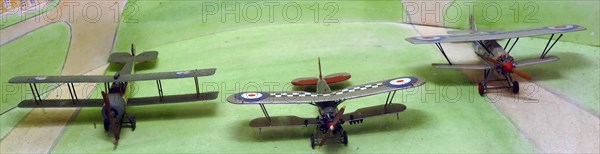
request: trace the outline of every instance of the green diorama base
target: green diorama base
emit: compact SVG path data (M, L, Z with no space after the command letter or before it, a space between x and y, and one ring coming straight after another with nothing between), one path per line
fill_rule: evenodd
M118 146L114 147L112 135L104 133L100 108L82 108L68 125L52 152L66 153L99 152L242 152L247 153L270 152L276 153L307 152L387 153L412 152L535 152L535 146L520 134L516 127L485 98L478 95L476 86L459 71L434 69L430 63L444 63L446 59L431 45L415 45L405 42L405 38L418 35L411 27L397 23L402 16L393 12L402 10L401 3L394 1L336 1L341 9L337 17L344 20L338 23L314 23L312 16L298 23L276 22L226 24L219 22L220 18L212 18L207 22L202 22L194 7L182 7L182 5L199 5L203 2L179 1L166 2L156 1L136 1L140 9L135 18L140 22L120 24L115 51L129 51L129 44L135 43L138 51L151 50L159 51L158 61L138 65L135 73L144 73L216 67L218 71L214 76L199 78L202 84L201 91L220 91L219 98L213 101L163 105L131 107L126 111L138 119L136 131L124 127ZM269 90L279 91L300 90L289 85L290 80L300 77L314 77L318 75L317 57L321 58L324 75L340 72L348 72L353 76L349 81L333 87L340 87L383 80L401 76L420 76L429 82L413 90L398 91L394 101L406 105L408 109L400 114L367 119L361 124L345 126L349 137L348 146L332 142L319 150L310 150L309 135L314 132L314 127L294 127L265 129L259 130L248 126L250 120L263 116L258 105L234 105L226 102L227 96L242 91ZM560 94L597 114L598 110L598 93L600 52L598 47L564 42L559 42L549 54L561 57L559 61L520 69L534 76L535 83ZM59 74L66 48L57 48L49 56L20 56L19 62L35 61L51 67L18 67L11 63L5 63L7 55L31 45L16 43L28 38L24 37L2 48L2 83L14 75ZM270 116L293 115L304 117L316 117L318 112L313 105L267 105ZM539 56L547 39L523 38L511 54L518 59ZM182 79L162 81L165 94L195 93L193 80ZM386 94L345 101L347 113L357 109L385 103ZM155 82L134 82L134 97L153 96L158 94ZM5 119L18 119L27 113L28 109L15 109L2 116L2 136L13 126L5 126ZM31 34L37 39L68 36L68 32L51 30L43 33L60 33L37 37L37 31ZM2 104L2 111L17 104L19 100L12 100ZM120 66L112 65L106 74L113 74ZM304 8L310 7L315 2L297 2ZM175 16L170 16L168 12L180 12ZM51 48L42 48L36 50L47 51ZM92 97L99 98L98 91ZM24 70L32 74L21 74Z
M0 78L2 90L0 94L2 97L0 105L0 113L4 113L0 117L0 138L3 138L30 110L26 108L14 108L21 100L32 96L27 85L8 84L8 80L14 76L29 75L59 75L63 67L70 41L70 33L68 27L60 23L52 24L34 31L14 41L0 47L0 64L2 71ZM41 85L40 89L48 90L54 87L52 85Z

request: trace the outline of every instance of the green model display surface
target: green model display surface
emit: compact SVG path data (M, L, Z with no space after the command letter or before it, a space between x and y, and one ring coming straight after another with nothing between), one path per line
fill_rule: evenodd
M200 79L205 83L201 91L218 90L222 92L217 100L206 102L129 108L129 113L138 117L138 127L135 132L125 129L116 152L167 152L171 151L192 152L311 152L308 137L314 128L280 128L259 130L248 127L249 120L263 116L258 106L240 106L226 103L225 98L229 95L241 91L265 89L270 85L275 85L275 90L292 90L290 81L298 77L314 76L318 74L317 57L321 57L324 73L348 72L354 76L347 84L366 83L400 76L413 75L425 77L430 82L417 90L430 90L433 94L427 94L417 91L403 91L397 94L396 101L407 105L409 109L400 115L399 121L394 115L365 120L365 123L345 127L349 133L349 147L343 148L341 144L333 144L323 147L324 151L355 152L423 152L428 151L449 152L484 151L507 152L533 152L533 147L518 132L507 119L482 97L478 95L474 87L460 72L437 71L428 65L433 61L444 61L431 47L410 45L403 39L417 34L412 30L395 23L402 17L383 13L357 11L339 18L340 23L324 24L320 23L314 24L312 17L296 24L286 22L257 24L244 22L229 25L221 23L218 18L204 24L198 16L184 13L168 17L163 13L177 10L181 12L192 11L192 7L182 7L195 3L137 1L140 10L137 23L122 24L119 31L117 46L117 51L128 51L129 43L135 43L139 50L156 50L160 52L159 59L152 67L138 67L138 73L213 67L219 68L215 76ZM82 109L67 130L53 152L71 152L112 151L113 147L110 136L106 135L101 127L94 129L94 123L101 124L100 109ZM272 105L267 107L271 115L297 115L303 117L315 117L318 113L312 105ZM401 11L402 5L398 2L384 1L360 2L336 2L342 8L363 8L366 3L384 11L388 10ZM194 92L193 80L162 81L166 95ZM348 112L364 107L383 104L385 95L346 101ZM157 93L154 82L136 82L135 97L153 96ZM310 6L314 2L307 2L301 6Z
M102 127L101 109L83 108L68 126L53 152L225 152L257 153L262 152L340 152L363 153L406 152L535 152L534 146L484 97L479 96L475 84L468 80L460 71L434 69L429 64L446 62L434 46L410 44L403 39L418 35L409 27L396 23L403 20L402 5L399 1L334 1L339 8L334 17L338 22L322 23L328 11L323 9L327 2L318 2L322 12L317 24L310 9L316 3L308 1L297 2L304 10L303 16L295 23L282 19L281 7L275 10L275 22L269 22L264 7L262 20L258 22L248 22L243 18L238 22L233 22L234 16L229 16L226 22L222 22L221 13L210 17L204 22L201 8L213 3L185 1L129 1L128 6L138 5L133 16L128 8L123 15L126 22L120 25L115 51L128 51L131 43L136 43L139 52L146 50L156 50L160 52L157 62L137 65L137 73L145 73L214 67L218 68L215 76L200 79L202 84L201 91L220 91L220 97L215 101L136 107L128 107L128 113L137 117L139 123L136 131L124 128L119 146L114 148L111 135L106 135ZM329 144L317 151L310 149L308 137L315 127L281 128L259 130L248 127L249 120L263 116L258 105L243 106L226 103L227 96L242 91L267 90L273 85L275 91L302 90L289 85L290 81L298 77L310 77L318 75L317 57L321 57L324 74L347 72L353 75L349 82L332 86L338 87L371 82L402 76L413 75L422 77L429 82L416 90L399 91L394 102L404 104L409 108L399 115L399 119L394 115L368 119L362 124L346 126L349 136L349 146L344 148L342 144ZM566 34L562 40L597 45L592 47L573 43L559 42L549 54L559 56L562 60L537 66L518 68L534 76L534 82L549 90L561 94L598 114L598 100L599 49L596 38L586 39L590 33L598 32L598 20L577 20L564 23L575 23L588 27L588 31ZM316 117L317 111L311 105L267 105L270 116L295 115L303 117ZM523 38L511 54L518 59L538 56L545 44L546 39ZM164 95L189 93L194 92L194 80L163 80ZM346 101L347 113L363 107L383 104L387 96L383 95ZM6 134L29 109L16 109L2 116L2 137ZM154 96L158 94L155 82L135 82L133 97ZM480 27L494 29L496 25L507 25L501 30L538 27L563 23L523 24L505 23L486 24L484 19L477 18ZM15 75L6 76L5 50L10 44L2 47L2 82ZM59 65L53 74L47 67L43 71L17 75L59 74ZM64 62L64 54L56 54L48 57L60 56L48 60ZM6 117L17 117L9 127L5 127ZM281 6L290 3L273 1ZM112 75L117 69L110 69L107 73ZM3 101L1 111L7 110ZM544 18L539 21L558 21ZM58 32L54 30L45 32L49 34ZM14 99L12 107L20 101ZM100 98L97 91L93 98ZM239 2L243 6L251 2ZM214 2L220 7L224 3ZM236 4L228 0L227 4ZM49 41L33 40L45 43ZM258 2L262 7L265 2Z
M3 89L0 94L2 102L0 105L0 113L6 113L0 116L0 136L3 137L19 122L22 117L30 111L30 109L24 108L16 108L9 112L6 112L16 106L21 100L31 98L31 94L28 85L7 84L8 80L14 76L23 75L37 75L41 74L52 75L59 75L63 67L70 40L70 33L68 27L63 24L52 24L34 31L14 41L0 47L2 72L0 75L0 79ZM54 87L52 85L44 85L39 89L48 90Z
M49 2L49 3L42 6L37 6L34 10L23 13L10 13L10 12L5 14L0 17L0 29L4 29L4 28L12 26L26 20L36 17L38 18L37 21L42 20L52 20L53 18L46 16L38 16L40 15L56 8L59 4L61 0L53 0Z

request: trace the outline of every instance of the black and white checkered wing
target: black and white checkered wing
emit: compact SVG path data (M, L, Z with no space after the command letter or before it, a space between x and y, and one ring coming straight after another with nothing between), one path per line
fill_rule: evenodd
M425 83L425 81L417 77L400 77L397 78L356 86L337 91L327 94L319 94L299 91L271 93L263 92L243 92L232 95L227 98L228 102L235 104L303 104L320 102L344 100L368 96L387 92L411 88L419 86Z

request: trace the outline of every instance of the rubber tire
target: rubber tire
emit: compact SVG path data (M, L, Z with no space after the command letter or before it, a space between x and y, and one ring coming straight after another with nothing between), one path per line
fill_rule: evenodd
M132 131L135 131L136 127L136 117L134 116L129 117L132 118L130 120L132 128Z
M109 131L110 127L110 121L108 119L104 119L104 129L105 131Z
M310 140L311 144L310 144L312 149L315 149L315 135L313 134L310 135Z
M519 85L518 81L513 81L512 90L513 93L518 94L519 92Z
M347 133L348 132L344 131L342 133L342 142L346 147L348 143L348 138Z
M485 94L485 89L483 83L479 82L481 83L478 83L478 91L481 97L482 95L483 97L484 92Z

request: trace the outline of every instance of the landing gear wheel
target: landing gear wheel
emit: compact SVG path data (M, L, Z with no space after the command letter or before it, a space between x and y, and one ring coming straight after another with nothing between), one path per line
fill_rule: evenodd
M483 96L483 95L485 91L485 89L483 83L479 82L481 83L478 83L478 91L481 96Z
M131 124L132 130L133 131L135 131L136 127L136 117L135 116L131 116L130 118L129 116L129 120Z
M513 81L512 90L513 93L518 94L519 92L519 85L518 81Z
M104 126L104 130L107 131L109 130L110 126L110 121L108 119L104 119L104 123L103 121Z
M342 134L341 138L342 137L341 141L346 147L348 143L348 138L347 133L348 132L344 131L343 130Z
M310 136L311 148L314 149L315 149L315 138L314 134L311 134Z

